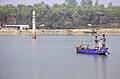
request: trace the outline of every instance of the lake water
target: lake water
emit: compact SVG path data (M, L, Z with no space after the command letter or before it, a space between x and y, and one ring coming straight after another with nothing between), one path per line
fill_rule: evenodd
M107 46L109 49L110 54L106 56L98 55L78 54L76 54L76 51L74 45L77 44L82 44L82 43L86 44L90 44L90 47L93 48L94 46L94 36L41 36L37 36L37 40L32 40L32 36L24 36L21 35L17 36L0 36L0 79L120 79L120 36L107 36Z

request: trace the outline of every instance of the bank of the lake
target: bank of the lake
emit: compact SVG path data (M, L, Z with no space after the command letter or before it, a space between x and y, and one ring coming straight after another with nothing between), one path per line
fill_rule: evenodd
M104 29L93 29L95 30L91 29L40 29L38 30L37 28L36 33L38 35L102 35L103 33L107 35L120 35L120 29L118 28L113 28L115 29L111 28L108 28ZM32 30L30 29L26 30L22 30L8 29L4 29L0 30L0 35L31 35L32 34ZM93 32L98 32L96 33L91 33ZM89 33L84 33L87 32Z

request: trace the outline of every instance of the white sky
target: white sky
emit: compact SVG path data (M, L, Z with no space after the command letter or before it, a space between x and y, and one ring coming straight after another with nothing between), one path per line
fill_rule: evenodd
M0 5L13 4L13 5L22 4L28 4L26 5L31 4L32 5L38 3L42 1L40 0L0 0ZM120 0L99 0L99 3L102 4L106 5L110 2L114 3L113 4L113 5L120 6ZM42 0L43 1L47 4L51 6L56 3L60 4L64 3L65 0ZM76 0L80 5L81 0ZM93 0L93 4L95 1L97 0Z

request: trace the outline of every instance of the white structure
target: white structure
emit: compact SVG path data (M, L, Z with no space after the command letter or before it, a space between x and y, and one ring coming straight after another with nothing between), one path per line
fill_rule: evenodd
M29 29L29 25L5 25L5 28L9 28L22 30L23 29Z
M88 24L88 26L92 26L92 24Z
M32 14L33 15L32 22L32 32L33 30L32 35L33 39L36 39L36 22L35 15L35 11L33 11Z
M33 19L32 20L33 30L36 30L36 26L35 19L35 11L33 11Z
M46 25L42 24L41 23L40 27L44 27Z

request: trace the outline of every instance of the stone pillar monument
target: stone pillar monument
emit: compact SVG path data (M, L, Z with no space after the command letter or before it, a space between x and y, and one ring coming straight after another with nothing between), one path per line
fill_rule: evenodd
M32 22L32 38L35 39L36 39L36 28L35 15L35 11L33 11L32 14L33 15Z

